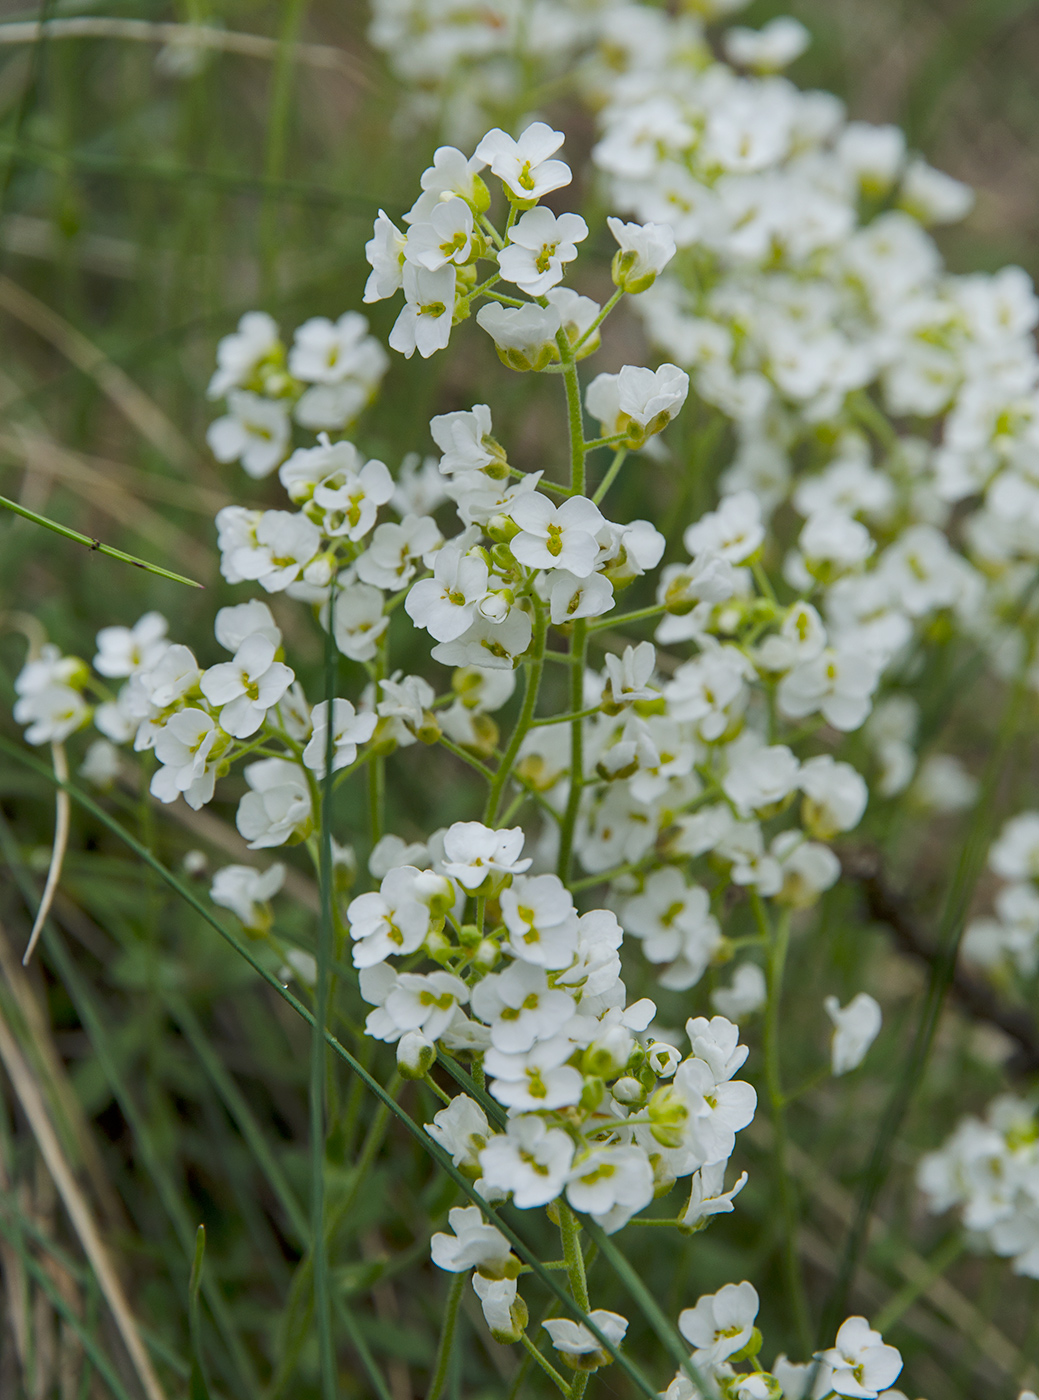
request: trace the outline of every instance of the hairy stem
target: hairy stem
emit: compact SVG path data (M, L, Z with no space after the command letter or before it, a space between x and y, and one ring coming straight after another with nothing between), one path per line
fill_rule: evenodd
M446 1382L451 1361L452 1348L456 1332L459 1310L465 1284L468 1276L467 1271L455 1274L451 1284L444 1313L431 1381L425 1400L438 1400Z

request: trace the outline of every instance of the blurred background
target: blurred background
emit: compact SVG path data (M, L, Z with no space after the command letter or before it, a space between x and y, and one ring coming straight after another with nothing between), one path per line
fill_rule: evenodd
M279 488L215 463L204 442L214 410L205 397L217 341L255 306L273 313L286 335L306 317L360 307L370 222L381 205L395 217L408 206L437 134L396 120L400 88L367 42L368 8L357 0L113 0L107 4L52 1L30 9L0 3L0 495L205 583L203 594L124 569L0 511L0 733L17 738L10 711L30 613L63 650L88 656L97 628L161 608L178 638L210 653L213 610L234 596L218 579L213 514L231 500L280 505ZM198 1221L210 1230L202 1325L215 1397L316 1395L305 1254L291 1204L305 1199L307 1041L301 1025L254 983L197 917L178 906L96 822L77 816L56 916L39 963L24 977L16 966L50 853L54 800L46 782L0 756L0 1001L131 1291L154 1362L170 1395L188 1393L188 1273ZM993 270L1010 261L1039 272L1039 4L1031 0L757 0L739 19L752 25L792 12L815 40L790 77L840 94L854 117L899 123L932 163L977 187L975 212L940 241L954 271ZM402 1400L421 1392L435 1343L443 1276L404 1296L394 1280L426 1257L429 1223L452 1199L406 1139L396 1140L355 1090L339 1085L329 1157L336 1222L337 1325L357 1362L353 1393ZM0 1396L75 1399L140 1391L93 1277L68 1229L24 1116L11 1100L0 1106ZM1035 1285L1011 1286L1004 1263L968 1264L942 1317L915 1309L895 1338L910 1361L906 1384L933 1397L1008 1395L1037 1344ZM475 399L464 345L449 365L394 362L378 404L364 421L365 447L395 466L407 450L426 451L429 415ZM239 854L231 803L202 814L159 812L118 790L112 808L172 865L196 869L204 895L207 871ZM856 1153L858 1115L877 1111L868 1085L805 1131L835 1175L804 1187L815 1203L807 1262L824 1280L850 1199L836 1178ZM754 1267L767 1276L767 1191L751 1186L745 1216L697 1240L695 1287L703 1292ZM960 1105L967 1054L979 1097L1002 1082L979 1065L977 1035L966 1026L945 1045L932 1105L943 1124ZM512 1361L474 1324L451 1394L504 1396ZM669 1314L695 1300L689 1249L661 1263L641 1238L634 1248ZM420 828L434 801L440 822L462 815L462 798L436 755L427 782L395 799ZM892 1240L911 1222L896 1218L877 1248L857 1306L874 1308L906 1281ZM305 678L320 665L320 642L298 609L275 607ZM839 891L825 912L834 932L818 981L876 951L842 943ZM294 868L297 913L285 916L305 947L314 895L301 861ZM913 965L890 958L891 997L909 997L919 984ZM207 25L207 47L183 42L188 24ZM375 307L372 328L385 339L393 312ZM591 134L569 108L566 124L578 144ZM627 1395L623 1377L603 1376L603 1390ZM526 425L530 451L547 429ZM781 1337L782 1317L767 1321L766 1336Z

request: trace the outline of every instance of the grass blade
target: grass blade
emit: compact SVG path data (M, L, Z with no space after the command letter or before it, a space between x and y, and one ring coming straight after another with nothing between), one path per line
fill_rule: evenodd
M0 507L45 528L90 550L175 582L202 590L204 585L196 581L103 543L99 540L72 529L24 507L6 497L0 496Z
M189 1324L191 1343L191 1369L189 1395L191 1400L211 1400L205 1375L202 1351L199 1311L199 1297L204 1261L206 1236L204 1224L199 1224L196 1233L195 1249L189 1283Z

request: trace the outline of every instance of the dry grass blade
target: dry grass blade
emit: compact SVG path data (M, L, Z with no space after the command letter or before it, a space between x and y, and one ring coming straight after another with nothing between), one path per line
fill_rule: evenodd
M50 911L57 890L68 842L71 804L67 793L60 785L56 790L56 804L55 833L48 873L43 893L22 961L23 966L27 966L32 956ZM62 783L68 782L69 772L66 752L63 743L53 743L52 750L55 777Z
M266 36L227 30L214 26L100 17L78 17L45 21L12 22L0 25L0 45L19 45L36 43L44 37L48 40L74 38L111 38L168 45L177 48L211 49L271 61L277 58L281 47L279 40ZM361 65L351 54L335 46L309 43L297 43L291 46L292 57L299 63L312 68L349 74L356 79L366 81Z
M166 1400L165 1394L145 1349L124 1291L103 1243L87 1202L67 1162L50 1119L39 1087L4 1017L0 1011L0 1055L43 1158L101 1289L148 1400Z
M118 366L113 363L96 345L50 308L6 277L0 276L0 306L53 345L84 373L90 376L125 417L167 459L185 471L191 469L196 461L196 455L186 439L153 400Z

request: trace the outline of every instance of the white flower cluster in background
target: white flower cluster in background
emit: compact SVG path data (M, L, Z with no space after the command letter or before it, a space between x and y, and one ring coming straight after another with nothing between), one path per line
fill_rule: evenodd
M1002 1257L1011 1259L1014 1273L1039 1279L1039 1127L1035 1103L1010 1095L999 1096L989 1105L984 1120L966 1116L942 1148L924 1157L918 1168L918 1184L935 1214L957 1207L965 1227L983 1246Z
M287 351L276 323L266 312L253 311L242 316L236 333L223 338L218 348L218 366L209 383L209 398L226 400L227 413L212 423L206 437L214 456L221 462L239 462L252 478L268 477L291 451L292 423L313 431L341 431L350 428L375 395L388 366L388 356L379 341L368 333L368 320L358 312L348 311L335 320L314 316L296 329L293 345Z
M1033 978L1039 966L1039 812L1025 811L1008 820L988 853L988 866L1004 882L995 899L994 915L973 919L965 930L961 946L962 956L995 974L1013 969L1023 978Z

